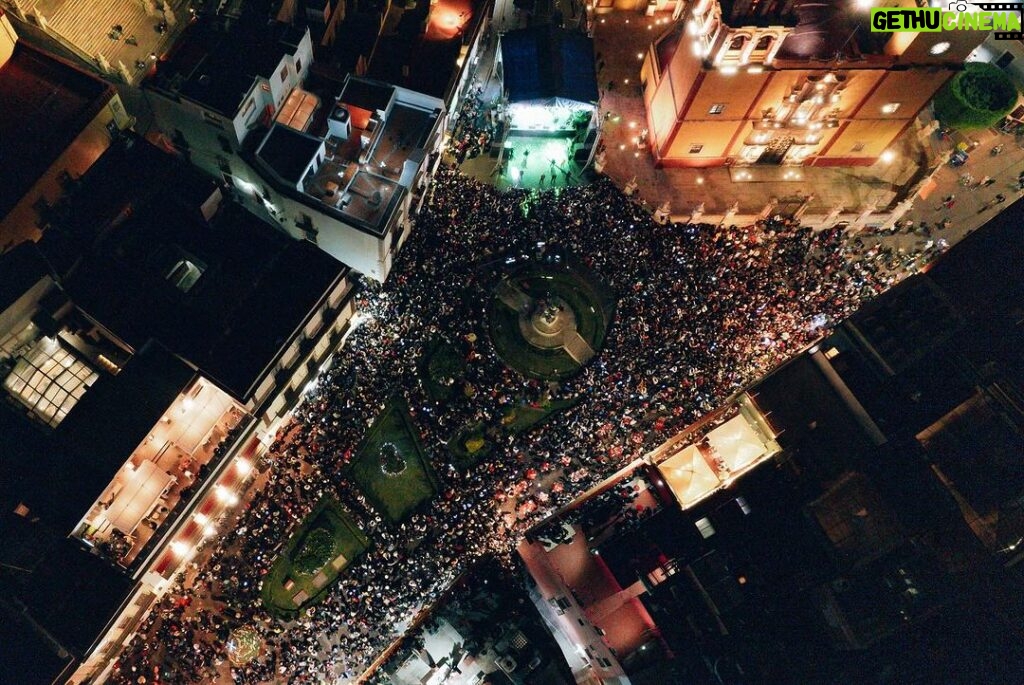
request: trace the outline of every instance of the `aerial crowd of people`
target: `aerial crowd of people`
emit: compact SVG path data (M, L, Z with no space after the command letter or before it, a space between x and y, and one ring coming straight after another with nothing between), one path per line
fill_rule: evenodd
M358 321L271 449L268 469L229 531L214 539L154 610L116 665L114 683L213 681L229 672L235 683L353 681L479 557L509 557L525 533L554 510L713 409L729 395L793 355L855 309L933 257L943 243L929 242L915 253L894 253L869 235L852 236L840 228L815 232L779 217L746 227L659 223L606 179L555 191L500 191L445 166L437 174L415 229L384 286L364 284L358 295ZM616 308L603 349L577 376L553 385L524 377L505 367L491 349L487 323L492 291L510 259L536 259L557 250L581 260L616 293ZM371 540L371 548L347 567L324 599L288 623L271 617L260 600L261 581L297 523L327 494L339 499ZM441 483L438 495L397 525L373 509L346 471L368 426L392 397L403 397ZM486 458L469 467L457 468L445 444L466 425L496 420L507 408L553 396L580 399L575 405L531 431L503 434ZM422 384L420 360L426 342L439 336L454 344L466 358L465 376L449 401L432 401ZM231 632L242 626L258 631L265 644L260 656L248 663L229 663Z

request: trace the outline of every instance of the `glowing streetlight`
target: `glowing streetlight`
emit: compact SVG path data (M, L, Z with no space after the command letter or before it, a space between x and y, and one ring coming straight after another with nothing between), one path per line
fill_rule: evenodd
M215 496L220 502L230 507L236 505L239 500L237 494L222 485L218 485L215 489Z

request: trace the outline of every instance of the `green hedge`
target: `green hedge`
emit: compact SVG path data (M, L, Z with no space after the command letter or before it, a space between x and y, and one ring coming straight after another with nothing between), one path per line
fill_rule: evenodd
M952 78L936 95L934 101L935 116L943 125L955 128L973 129L993 126L1017 104L1018 92L1010 77L990 63L972 62L965 65L965 69Z

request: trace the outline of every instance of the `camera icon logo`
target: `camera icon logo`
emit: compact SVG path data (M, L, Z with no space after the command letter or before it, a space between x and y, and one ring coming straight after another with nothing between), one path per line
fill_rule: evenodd
M960 0L960 1L955 0L947 3L947 10L957 12L967 12L971 10L971 3Z

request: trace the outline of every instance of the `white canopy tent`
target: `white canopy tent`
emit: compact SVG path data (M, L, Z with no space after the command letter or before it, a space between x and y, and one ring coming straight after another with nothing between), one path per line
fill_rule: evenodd
M715 490L721 483L715 472L705 459L696 445L688 445L670 458L658 464L658 468L682 507L690 506Z
M144 461L141 465L127 475L127 481L104 514L113 527L125 534L131 534L146 515L150 512L169 485L174 481L173 477L160 469L151 461Z
M736 472L752 464L767 453L768 449L759 436L743 416L739 415L711 431L706 436L708 441L717 454L723 461L730 472Z

